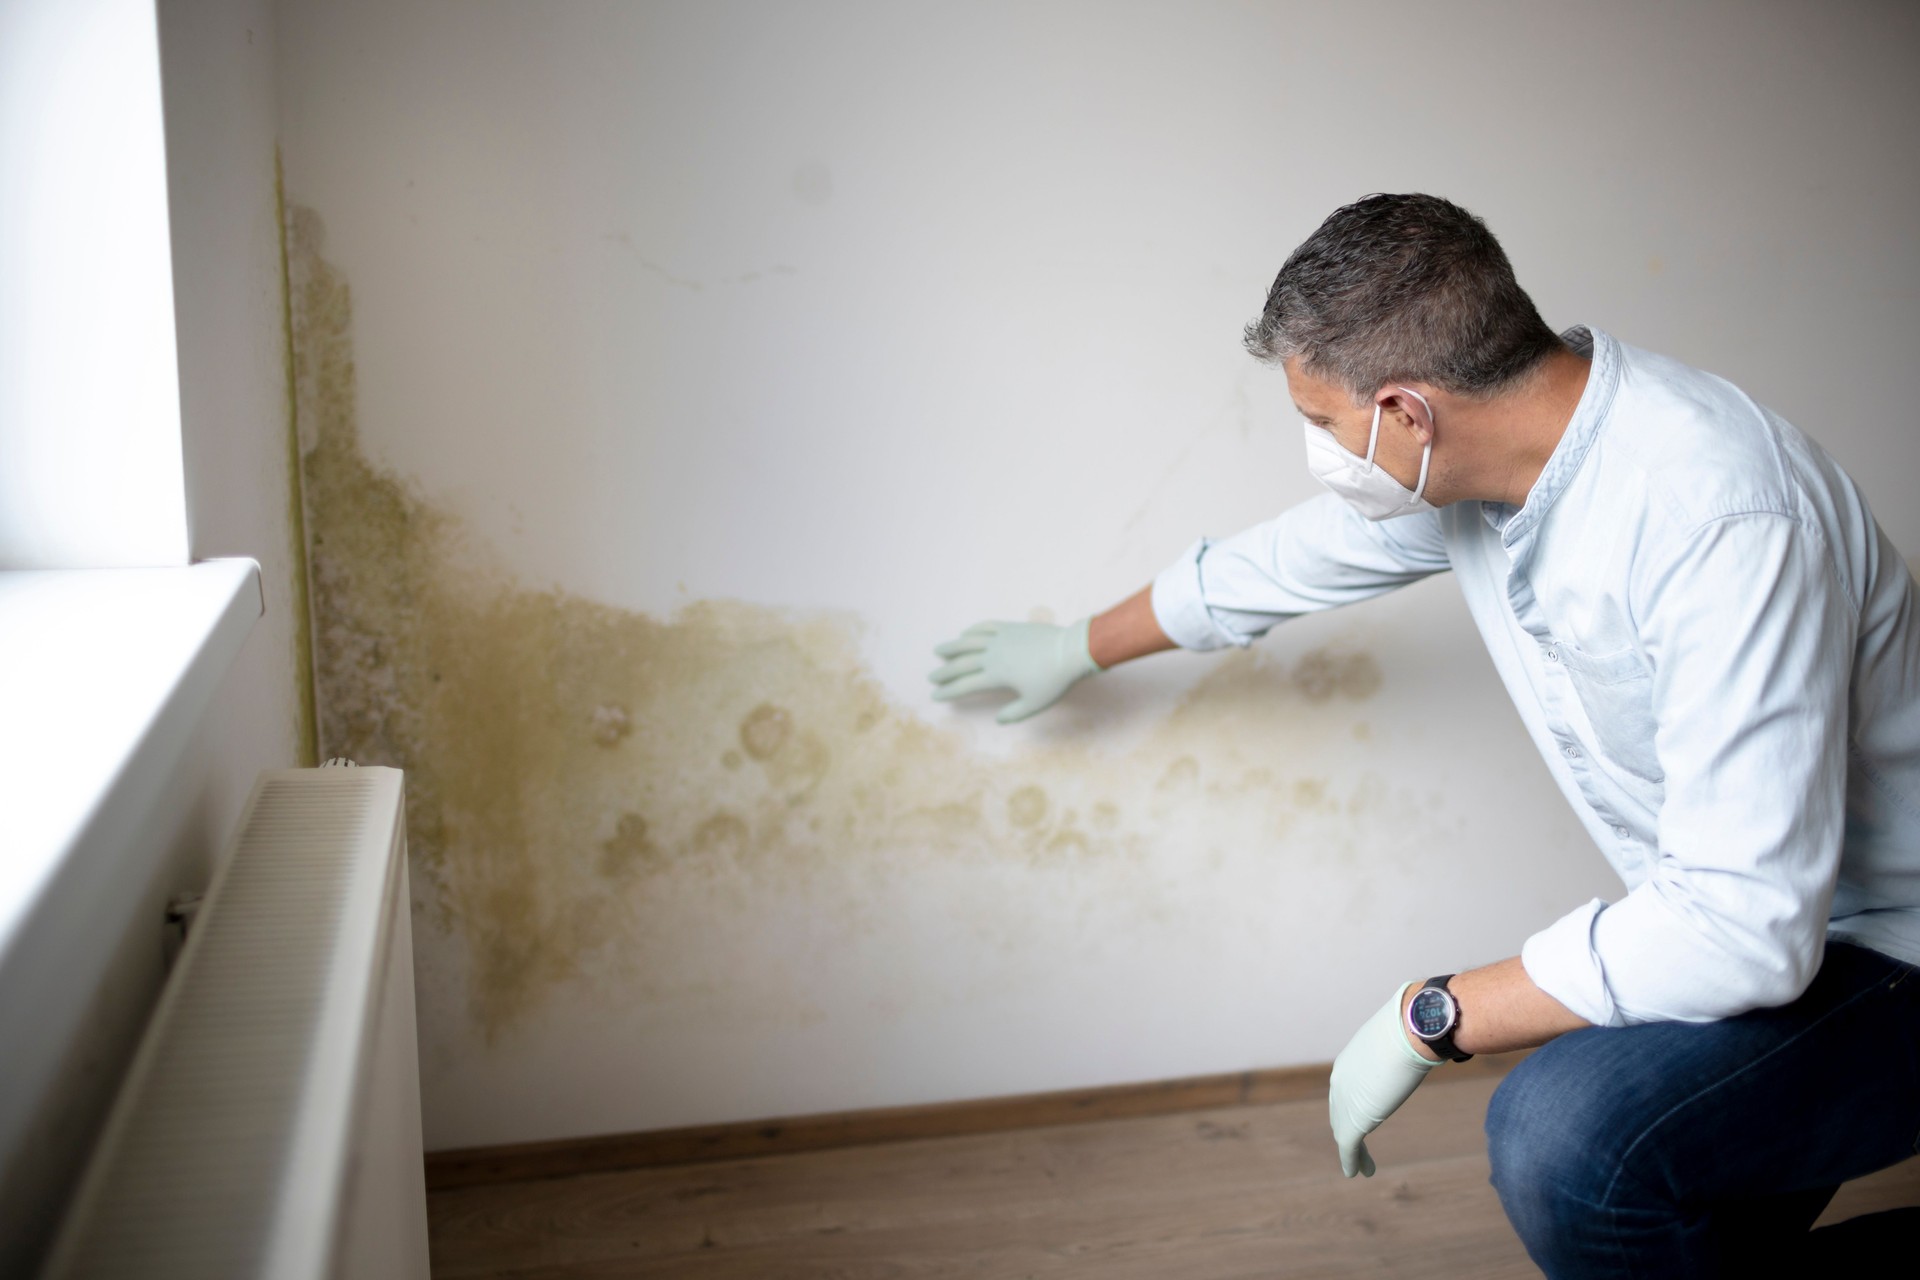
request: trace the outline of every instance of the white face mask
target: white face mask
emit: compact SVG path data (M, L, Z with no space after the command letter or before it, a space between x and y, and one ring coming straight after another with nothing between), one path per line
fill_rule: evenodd
M1416 489L1410 490L1374 462L1380 428L1381 406L1376 402L1366 458L1359 458L1340 445L1331 431L1304 421L1309 470L1322 484L1349 503L1365 518L1377 521L1435 509L1421 497L1427 480L1432 445L1431 440L1424 446ZM1401 386L1397 389L1419 400L1433 418L1430 404L1417 392Z

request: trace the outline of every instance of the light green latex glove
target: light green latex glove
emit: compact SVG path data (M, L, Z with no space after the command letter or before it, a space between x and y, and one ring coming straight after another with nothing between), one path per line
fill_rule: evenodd
M1077 681L1102 669L1091 658L1088 646L1089 618L1070 625L987 621L970 626L960 637L937 646L934 652L948 662L930 674L936 700L948 701L981 692L1008 689L1017 696L997 713L997 721L1005 725L1029 717L1054 703Z
M1385 1006L1363 1024L1333 1062L1330 1089L1330 1117L1344 1175L1350 1179L1357 1174L1372 1177L1376 1167L1363 1139L1398 1109L1437 1063L1418 1053L1409 1040L1402 1021L1402 1004L1411 982L1401 986Z

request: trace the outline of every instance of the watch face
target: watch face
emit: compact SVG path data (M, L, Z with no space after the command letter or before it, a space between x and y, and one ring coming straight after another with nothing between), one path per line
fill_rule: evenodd
M1430 1041L1444 1034L1452 1027L1455 1017L1455 1003L1446 991L1436 988L1425 988L1416 994L1409 1006L1407 1016L1409 1025L1419 1038Z

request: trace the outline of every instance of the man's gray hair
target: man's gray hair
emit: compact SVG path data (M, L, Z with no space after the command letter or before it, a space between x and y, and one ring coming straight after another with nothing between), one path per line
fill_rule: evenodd
M1519 381L1562 344L1518 284L1504 251L1481 219L1443 198L1419 194L1375 194L1336 210L1287 260L1271 288L1262 314L1245 329L1245 345L1258 359L1277 363L1297 355L1306 372L1342 386L1360 404L1391 383L1421 381L1465 396L1488 397Z

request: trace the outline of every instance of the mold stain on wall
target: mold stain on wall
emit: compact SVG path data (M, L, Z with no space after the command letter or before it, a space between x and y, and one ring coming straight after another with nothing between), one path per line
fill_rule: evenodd
M405 768L415 892L423 924L456 941L467 1018L489 1040L525 1025L558 989L623 1006L726 999L727 972L712 940L743 919L807 913L812 936L858 938L879 887L936 875L1098 876L1104 893L1165 912L1165 849L1231 841L1274 858L1340 857L1370 805L1413 806L1372 777L1338 797L1326 775L1326 743L1360 737L1359 709L1381 686L1379 666L1365 651L1316 651L1290 663L1243 652L1225 657L1134 746L1109 752L1095 742L1024 747L1009 758L989 757L895 701L861 660L858 619L708 598L661 618L514 581L453 515L435 507L413 483L370 462L359 441L350 288L324 256L321 220L298 207L287 218L296 393L310 554L321 753ZM1318 822L1312 842L1285 839L1298 821ZM804 989L805 973L757 977ZM1003 911L1038 910L1018 892Z
M294 634L292 659L296 697L297 763L307 768L318 764L318 734L309 574L308 541L305 528L305 505L301 484L301 451L298 428L292 306L287 233L288 224L282 157L277 146L274 155L274 203L278 233L281 300L282 373L284 377L287 485L287 523L290 557L293 573L291 587Z

